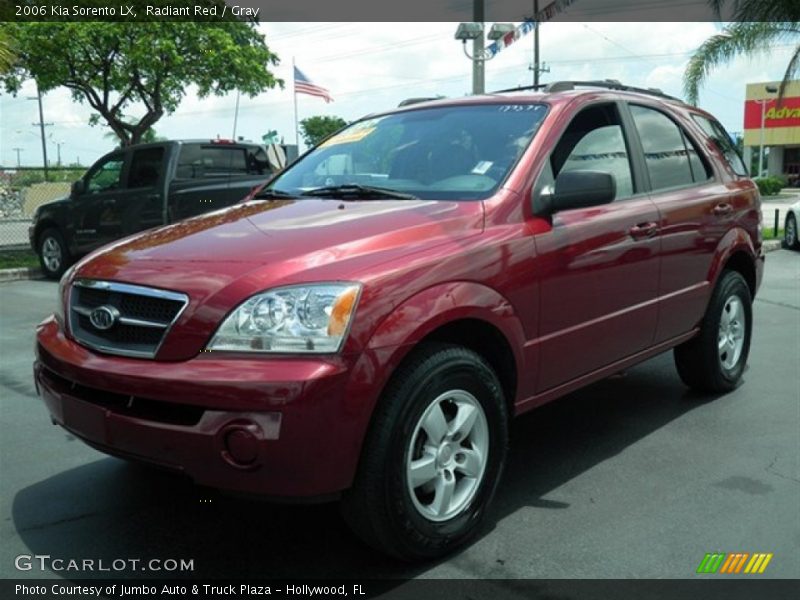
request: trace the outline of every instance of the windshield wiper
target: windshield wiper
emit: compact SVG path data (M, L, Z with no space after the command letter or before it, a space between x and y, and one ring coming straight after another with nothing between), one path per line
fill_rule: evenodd
M254 199L294 199L298 197L288 192L276 189L270 188L263 189L253 196Z
M341 184L343 185L327 186L304 191L303 196L328 197L344 197L348 196L363 199L418 199L416 196L387 188L360 185L358 184Z

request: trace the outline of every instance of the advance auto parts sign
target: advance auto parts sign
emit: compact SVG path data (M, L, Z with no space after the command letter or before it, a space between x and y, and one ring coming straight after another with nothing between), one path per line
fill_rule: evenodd
M764 125L765 129L769 128L792 127L800 127L800 97L785 97L779 107L776 99L767 100L764 110ZM762 106L759 100L747 100L745 103L745 108L744 129L761 129Z

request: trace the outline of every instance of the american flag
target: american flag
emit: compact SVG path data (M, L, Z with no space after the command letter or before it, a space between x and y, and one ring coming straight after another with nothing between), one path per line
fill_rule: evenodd
M294 69L294 84L295 94L300 93L321 97L328 103L334 101L328 90L311 82L309 78L304 74L295 66Z

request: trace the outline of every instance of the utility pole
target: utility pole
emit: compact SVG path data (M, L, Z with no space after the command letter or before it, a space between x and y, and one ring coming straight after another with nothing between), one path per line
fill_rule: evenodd
M478 95L483 94L485 90L485 66L484 53L485 49L484 42L484 35L482 34L473 40L473 94ZM484 21L484 0L473 0L473 22L483 25Z
M45 126L53 126L53 123L45 123L43 116L42 95L37 82L37 94L38 106L40 121L37 123L33 123L34 126L40 126L43 157L44 164L43 165L45 181L48 181L48 164L46 146Z
M534 23L533 50L533 63L530 69L533 73L533 85L536 86L540 85L540 73L549 73L549 67L545 66L540 61L540 54L539 33L540 29L539 12L539 0L533 0L533 19Z
M538 20L539 7L538 0L534 0L534 12L533 16L534 22L534 54L533 77L533 85L538 87L539 83L540 56L539 43L539 18Z
M23 150L23 148L16 147L11 149L16 152L17 158L17 167L21 166L20 154Z

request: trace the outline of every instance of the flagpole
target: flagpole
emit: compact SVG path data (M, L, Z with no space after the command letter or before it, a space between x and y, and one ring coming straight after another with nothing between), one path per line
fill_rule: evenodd
M298 117L297 100L296 87L295 64L295 59L293 55L292 60L292 71L293 91L294 113L295 144L297 148L298 156L299 154L299 132Z

